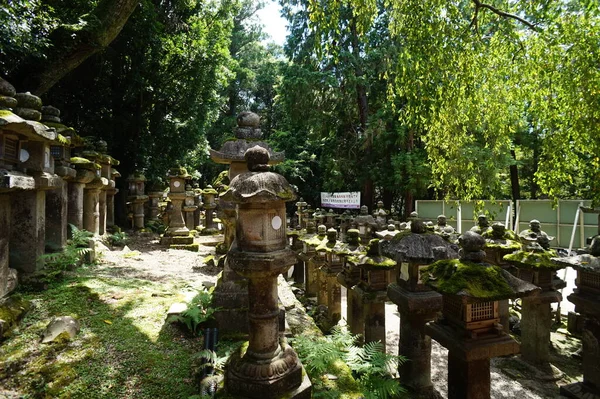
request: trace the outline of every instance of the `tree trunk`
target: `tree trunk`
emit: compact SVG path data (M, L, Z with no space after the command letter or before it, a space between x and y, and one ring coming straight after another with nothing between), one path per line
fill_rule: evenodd
M516 163L509 166L510 173L511 187L512 195L512 199L514 204L516 204L516 201L520 199L520 186L518 172L518 168L516 162L516 154L514 149L511 149L511 155Z
M538 169L539 161L540 145L538 135L534 129L533 133L534 137L533 138L533 170L531 174L531 199L537 199L538 195L537 193L539 188L535 178L535 175Z
M408 187L405 194L405 202L404 215L407 220L409 216L414 209L413 198L413 194L410 187ZM409 153L413 150L414 146L414 132L412 129L408 131L406 146L406 152ZM409 176L406 177L409 179Z
M354 17L350 23L353 60L354 61L356 84L356 98L359 117L359 123L364 135L367 129L368 109L367 90L365 85L361 83L361 79L364 74L361 64L360 49L360 45ZM363 187L363 205L366 205L372 212L373 208L374 191L373 181L367 169ZM364 158L368 161L364 164L368 165L372 147L372 137L366 137L367 142L364 153Z
M120 32L140 0L101 0L97 7L88 15L81 17L87 23L84 27L78 26L76 30L69 26L60 26L51 33L49 37L52 45L48 51L47 58L34 60L16 71L13 81L20 90L28 90L37 95L41 95L46 92L66 75L73 70L89 57L107 47L116 37Z

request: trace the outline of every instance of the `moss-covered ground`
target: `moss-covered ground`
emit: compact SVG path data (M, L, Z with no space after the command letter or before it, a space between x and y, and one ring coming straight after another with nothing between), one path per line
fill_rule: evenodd
M64 280L53 284L44 292L24 292L21 296L32 301L34 306L11 336L0 347L0 386L9 391L18 392L24 398L185 398L196 393L192 377L195 354L201 349L202 339L188 335L177 327L165 322L167 308L178 299L175 294L183 288L184 283L151 281L138 279L95 276L92 269L80 269ZM48 344L40 343L41 334L52 317L70 314L81 322L81 331L74 339Z

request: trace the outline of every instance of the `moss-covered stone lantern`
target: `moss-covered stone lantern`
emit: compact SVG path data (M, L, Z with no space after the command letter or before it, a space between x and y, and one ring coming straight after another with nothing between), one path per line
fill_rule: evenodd
M345 246L341 241L337 240L337 232L334 228L327 229L327 239L323 241L315 250L319 256L325 260L319 270L319 289L317 293L317 304L327 307L327 319L329 324L334 325L341 319L341 288L337 278L338 273L342 272L342 257L340 253Z
M347 261L351 269L360 270L360 275L357 284L351 287L349 294L352 298L348 311L350 321L349 325L352 333L363 335L365 342L381 341L385 352L386 335L385 322L385 303L387 299L387 286L391 281L392 271L396 265L395 261L380 254L379 239L372 239L366 247L366 253L348 256Z
M319 285L319 270L325 261L325 257L323 252L319 253L315 250L319 245L327 239L326 232L326 226L320 224L317 229L317 235L309 233L302 237L303 247L300 257L304 260L306 272L305 279L305 289L306 295L310 297L318 295Z
M461 250L460 259L438 261L421 270L422 280L443 295L443 319L426 325L425 332L449 350L448 359L448 399L490 398L490 358L518 353L519 345L507 334L499 323L498 301L511 298L523 297L536 294L540 288L516 278L500 267L483 263L485 240L476 232L468 231L460 237Z
M375 220L372 215L368 214L368 207L364 204L360 209L360 214L354 219L354 223L359 231L361 239L370 239L373 231L377 225Z
M523 249L504 256L503 259L515 268L514 273L521 280L532 283L541 288L541 293L535 297L523 298L521 314L521 358L528 363L536 367L545 379L558 379L563 375L560 371L549 363L551 340L552 311L551 304L562 300L562 296L558 289L565 287L565 282L556 276L556 272L566 266L555 262L550 259L557 256L556 250L545 249L538 243L537 238L527 235L521 236Z
M146 179L144 175L140 173L133 173L127 178L128 186L128 200L131 205L131 207L133 214L133 227L136 229L143 229L144 227L145 205L149 198L145 193L145 185Z
M218 193L210 184L202 191L205 214L205 226L201 233L202 234L210 235L211 234L216 234L218 230L214 221L214 211L218 205L215 200L218 194Z
M303 374L302 366L296 354L280 333L277 285L277 276L295 263L295 253L289 248L286 235L285 202L294 199L294 193L290 185L282 176L268 171L269 153L264 148L257 146L245 152L249 172L240 174L233 179L229 188L223 195L224 200L235 203L237 211L236 224L236 238L227 256L231 269L248 279L248 301L249 343L232 355L227 367L225 385L228 394L254 398L310 397L310 385L305 383L307 379Z
M562 258L553 258L552 260L564 266L571 266L577 270L576 289L567 299L575 305L575 311L585 316L582 335L582 349L583 381L561 387L561 395L573 398L586 398L595 399L600 398L600 343L600 235L596 235L592 240L587 254Z
M193 245L194 237L190 235L189 230L186 225L184 220L182 207L186 197L185 185L187 180L190 176L185 168L181 167L174 167L169 170L169 186L170 190L168 196L171 205L169 214L167 230L161 240L161 244L166 244L172 247L186 249L197 250L197 246L188 248L187 246Z
M298 218L298 223L301 227L302 228L306 228L306 223L305 219L304 210L306 208L307 204L304 200L303 198L300 198L298 202L295 203L297 209L296 214Z
M381 241L382 253L396 261L396 279L388 286L387 293L389 299L397 305L401 316L399 348L398 354L408 359L397 367L399 374L410 393L411 397L424 398L437 397L431 381L431 338L424 333L426 323L435 319L442 307L442 297L421 281L419 271L436 260L458 258L458 247L448 242L438 235L424 230L422 224L417 215L412 215L410 226L411 231L404 231L397 234L390 240Z

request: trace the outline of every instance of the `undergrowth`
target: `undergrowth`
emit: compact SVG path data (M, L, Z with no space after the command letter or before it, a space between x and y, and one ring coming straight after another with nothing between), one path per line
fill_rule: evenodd
M213 288L207 290L205 289L199 290L197 295L193 297L193 298L188 305L186 310L177 315L170 315L168 321L171 322L179 322L185 325L193 335L198 334L200 326L212 319L214 314L218 309L211 306Z
M45 264L45 279L49 281L57 278L63 271L72 270L84 263L86 256L92 253L92 249L89 245L93 237L93 233L76 227L75 225L70 224L71 238L67 240L67 244L60 252L45 254L39 257Z
M388 354L383 351L383 345L379 342L370 342L361 347L356 345L358 337L336 325L331 334L324 337L299 335L290 341L306 368L314 387L313 394L314 398L323 398L332 399L353 396L358 391L364 399L386 399L397 397L404 391L397 380L392 377L391 372L397 369L398 364L406 360L402 357ZM335 375L335 379L328 378L331 374ZM348 376L348 368L352 374Z

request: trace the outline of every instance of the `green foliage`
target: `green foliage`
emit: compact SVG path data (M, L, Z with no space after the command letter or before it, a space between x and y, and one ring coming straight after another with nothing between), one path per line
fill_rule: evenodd
M153 232L153 233L162 234L166 231L168 226L167 226L159 220L151 220L147 222L146 223L146 228Z
M201 289L198 293L191 301L188 305L187 309L180 314L170 316L169 321L176 321L184 324L193 334L199 334L198 328L204 323L212 319L214 314L218 309L211 306L212 300L212 290Z
M314 384L318 385L322 379L323 374L331 373L335 370L339 370L339 362L345 363L350 369L355 377L358 387L365 398L374 399L386 399L398 396L403 391L398 382L390 377L390 372L396 369L399 363L404 361L403 357L386 354L383 350L383 345L379 342L370 342L361 347L355 345L358 337L337 326L332 329L332 334L324 337L301 335L293 339L293 345L309 374ZM316 392L315 397L328 396L326 392Z
M85 256L91 253L94 250L88 246L94 234L83 229L79 229L70 223L69 226L72 236L67 242L67 244L60 252L45 254L39 257L45 262L46 275L46 279L51 280L55 278L64 271L71 270L75 268L81 264Z
M129 237L126 232L118 231L108 235L104 238L105 242L111 246L122 247L124 247L127 243L129 241Z

